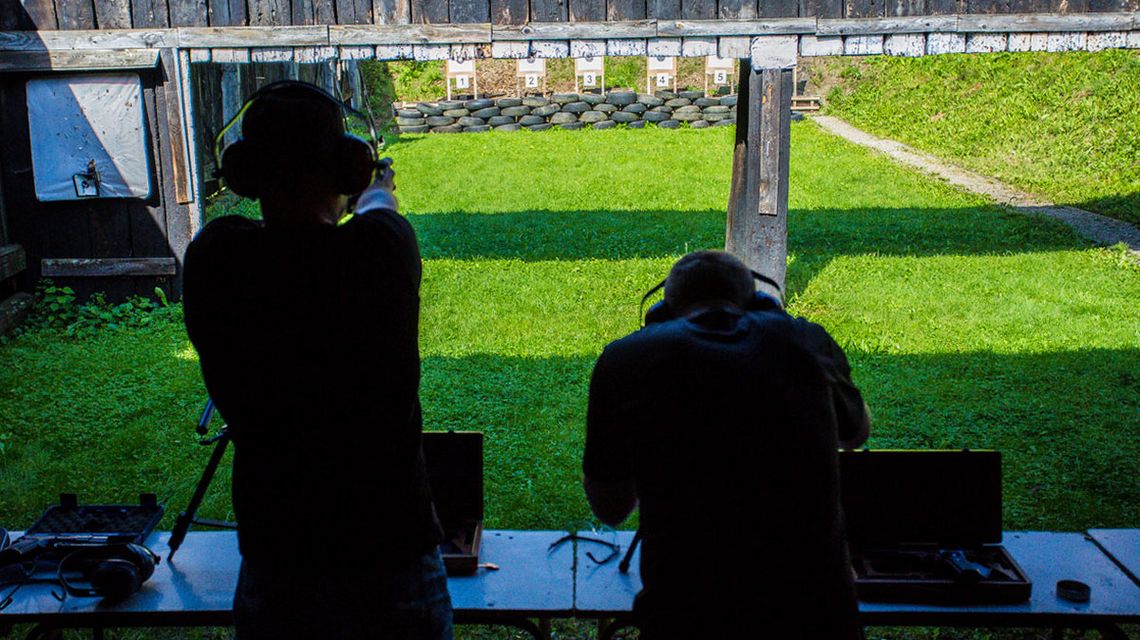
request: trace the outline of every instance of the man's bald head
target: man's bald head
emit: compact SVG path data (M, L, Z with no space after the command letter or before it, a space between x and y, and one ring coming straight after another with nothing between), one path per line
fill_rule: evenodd
M719 301L732 303L745 308L752 299L755 290L752 273L746 265L733 255L720 251L697 251L684 256L674 264L665 283L664 292L665 301L673 311L680 313L692 305Z

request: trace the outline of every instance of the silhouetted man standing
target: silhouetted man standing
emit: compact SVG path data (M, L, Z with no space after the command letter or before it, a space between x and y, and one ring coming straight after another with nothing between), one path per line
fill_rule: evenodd
M860 393L852 383L845 354L820 326L787 315L777 301L755 293L752 273L732 255L712 251L689 254L677 262L666 279L664 307L651 309L645 328L608 345L595 366L590 388L583 482L593 511L604 523L619 525L640 502L642 591L635 600L635 618L647 639L717 637L847 639L861 636L839 502L837 446L855 447L867 438L869 419Z
M198 352L207 389L228 422L235 446L232 490L243 562L234 604L237 638L451 638L451 611L444 570L437 546L442 534L433 508L421 450L418 332L421 262L413 229L397 212L392 171L383 164L372 182L376 156L367 143L345 134L343 104L315 87L289 81L264 88L248 104L241 124L243 137L222 155L222 174L233 191L259 200L264 223L230 215L209 223L190 246L185 261L185 317L188 333ZM339 224L349 196L360 195L352 220Z

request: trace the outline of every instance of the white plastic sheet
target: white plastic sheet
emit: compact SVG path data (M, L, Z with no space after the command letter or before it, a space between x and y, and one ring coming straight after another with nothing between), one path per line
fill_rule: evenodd
M150 168L141 83L136 74L102 74L36 78L27 82L27 102L34 178L37 198L42 201L78 200L91 197L108 198L146 198L151 193ZM92 161L98 177L96 193L89 179L84 187L76 175L87 174Z

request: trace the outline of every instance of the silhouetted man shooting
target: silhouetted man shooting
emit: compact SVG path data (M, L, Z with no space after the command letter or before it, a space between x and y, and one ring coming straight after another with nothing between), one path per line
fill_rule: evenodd
M264 223L230 215L210 222L190 245L185 260L185 322L198 353L206 387L226 419L235 445L232 490L243 562L234 603L237 638L451 638L451 608L438 546L442 533L433 508L421 448L418 330L421 263L413 228L397 212L392 172L385 162L378 166L371 145L345 133L345 105L314 86L289 81L265 87L243 109L242 140L227 147L221 159L222 176L233 191L259 201ZM338 225L350 197L359 195L354 216Z
M869 417L842 350L820 326L786 314L777 300L756 292L751 271L727 253L707 251L686 255L674 265L664 285L664 303L649 310L646 327L607 346L596 364L590 386L583 482L592 510L604 522L617 526L640 504L642 590L635 601L635 619L647 639L721 637L847 639L861 636L839 502L837 447L855 447L868 437Z

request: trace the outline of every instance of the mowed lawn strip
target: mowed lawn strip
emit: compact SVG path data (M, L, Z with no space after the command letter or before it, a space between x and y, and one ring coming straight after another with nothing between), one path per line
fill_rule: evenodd
M994 447L1005 453L1006 528L1081 529L1094 526L1137 526L1140 488L1140 383L1135 366L1140 357L1140 271L1114 251L1092 247L1052 220L1012 215L803 124L793 127L789 290L790 308L826 326L847 350L875 416L871 447ZM487 526L497 528L564 528L590 519L579 485L587 386L593 361L607 342L637 328L639 297L687 250L722 246L733 135L730 131L600 131L406 137L387 149L396 160L398 195L419 236L425 261L421 342L426 427L486 430ZM130 500L140 489L160 492L174 512L184 506L208 451L190 444L203 393L193 353L177 323L140 331L109 331L78 342L43 330L0 345L1 515L12 527L27 526L60 491L79 491L86 500ZM224 517L230 513L223 474L202 515Z
M880 136L895 139L1062 204L1077 206L1140 225L1140 52L1111 49L1103 52L1029 53L930 56L912 59L878 56L858 60L828 59L813 64L819 70L839 83L827 93L827 111Z

